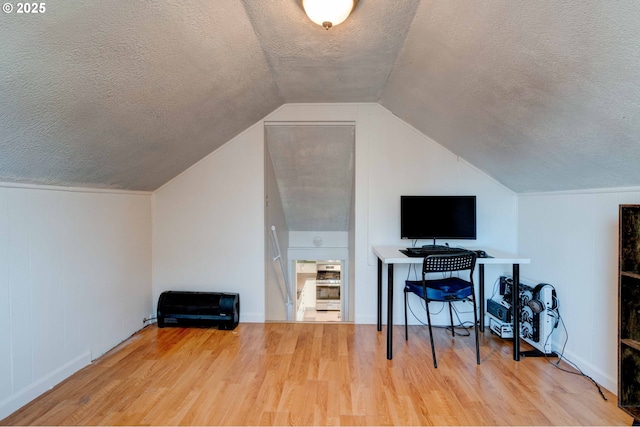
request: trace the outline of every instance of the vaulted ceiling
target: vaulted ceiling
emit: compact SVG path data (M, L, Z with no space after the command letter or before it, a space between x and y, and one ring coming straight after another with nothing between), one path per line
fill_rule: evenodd
M636 0L539 1L415 0L362 0L348 21L327 31L308 20L295 0L142 0L137 1L79 0L47 2L45 14L3 13L0 17L0 181L142 190L154 190L286 102L378 102L414 127L515 191L523 192L640 185L640 4Z

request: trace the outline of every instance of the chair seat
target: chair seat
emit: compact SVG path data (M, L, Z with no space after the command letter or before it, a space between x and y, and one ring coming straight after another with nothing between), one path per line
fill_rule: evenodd
M469 298L472 294L472 289L469 282L457 277L446 278L427 281L427 299L437 301L445 301ZM405 290L413 293L424 299L424 289L422 285L422 281L413 281L407 280L405 283Z

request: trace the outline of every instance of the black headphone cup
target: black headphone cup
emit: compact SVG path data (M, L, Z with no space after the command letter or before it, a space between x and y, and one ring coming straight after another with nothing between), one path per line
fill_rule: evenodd
M543 311L544 311L545 307L544 303L538 300L533 299L529 301L528 300L527 304L531 309L534 313L539 313Z
M540 284L536 285L533 291L533 298L537 298L544 287L549 286L552 288L552 292L551 305L550 309L555 310L558 308L557 297L555 289L553 286L547 283L538 283Z

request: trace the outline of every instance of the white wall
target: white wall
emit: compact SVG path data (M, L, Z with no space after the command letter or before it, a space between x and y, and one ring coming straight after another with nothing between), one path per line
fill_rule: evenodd
M488 246L511 252L516 250L516 195L484 174L457 157L377 104L346 104L330 105L308 104L289 104L269 115L269 121L354 121L356 125L355 168L355 206L354 261L352 266L354 278L355 321L359 323L376 323L376 293L377 261L371 250L372 245L410 245L410 241L399 239L399 199L401 194L476 194L478 198L478 239L473 242L449 242L453 244L468 244ZM402 285L407 275L407 267L395 267L394 322L403 322ZM491 283L505 270L498 267L486 267L487 283Z
M240 322L263 322L265 318L265 280L264 135L261 123L253 126L164 186L154 193L153 274L153 300L156 305L160 293L167 290L179 290L240 293Z
M289 237L290 247L303 248L314 248L318 247L338 248L348 248L348 232L344 231L289 231ZM314 241L318 236L321 240L319 246Z
M9 414L130 336L143 327L143 319L152 313L151 296L151 200L150 194L34 187L0 184L0 326L0 419Z
M555 287L560 304L560 313L566 325L569 339L566 346L565 356L597 381L616 394L617 388L618 256L618 204L640 204L640 189L614 189L563 193L525 194L519 196L518 228L519 232L519 254L532 258L532 263L521 270L522 277L536 283L541 282L550 283ZM552 336L555 350L560 351L566 335L560 328Z
M355 161L355 218L354 261L349 264L354 276L355 321L359 323L376 323L376 260L370 248L375 244L411 244L399 239L399 199L401 194L476 194L478 198L478 240L470 243L511 251L516 250L516 195L408 125L377 104L289 104L280 108L166 185L154 194L154 302L163 290L173 289L210 290L237 292L241 295L241 321L263 321L265 317L264 234L264 122L356 122ZM396 323L402 319L402 287L397 285L395 301ZM487 282L491 283L503 270L487 268ZM402 284L408 270L398 267L396 271L396 283ZM297 257L289 251L290 260Z

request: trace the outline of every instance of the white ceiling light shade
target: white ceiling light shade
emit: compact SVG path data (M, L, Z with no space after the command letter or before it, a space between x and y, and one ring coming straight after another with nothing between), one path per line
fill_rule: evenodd
M328 30L330 28L341 23L346 20L358 3L358 0L297 0L309 18L315 23L322 26Z

